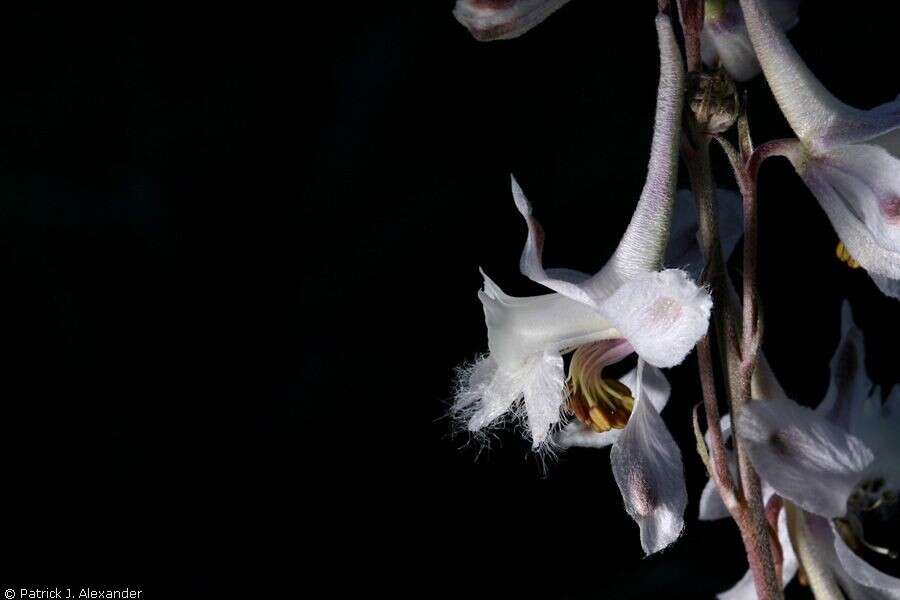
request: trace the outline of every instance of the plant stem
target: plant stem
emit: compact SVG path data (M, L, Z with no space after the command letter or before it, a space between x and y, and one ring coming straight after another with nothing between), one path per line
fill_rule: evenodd
M701 60L700 41L700 35L703 25L705 4L704 0L678 0L680 19L685 42L687 72L699 72Z
M701 243L707 263L705 277L711 286L714 300L713 321L719 335L723 369L727 378L740 485L736 492L729 478L721 473L716 456L724 456L724 446L719 438L712 448L716 484L740 531L759 600L774 600L784 598L776 572L769 537L769 529L762 498L760 482L740 441L739 413L750 398L750 383L758 344L756 340L755 297L744 309L743 317L752 316L753 320L742 323L738 320L739 311L730 292L717 228L709 153L709 137L695 134L695 147L686 140L682 145L682 155L686 161L697 208ZM718 408L714 394L714 385L710 386L713 369L708 341L705 337L698 346L698 358L710 431L718 429ZM754 196L744 208L752 208L749 220L752 228L751 253L752 278L748 286L745 280L745 294L755 294L756 225ZM749 251L745 247L745 268ZM738 341L743 330L743 343ZM745 351L752 357L748 362ZM748 223L745 215L745 234Z

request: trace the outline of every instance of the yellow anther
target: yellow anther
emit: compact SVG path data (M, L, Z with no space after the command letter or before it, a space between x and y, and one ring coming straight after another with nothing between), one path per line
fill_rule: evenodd
M838 259L847 264L850 268L854 269L859 268L860 265L858 261L853 258L853 257L845 246L843 242L839 242L836 249L836 255Z
M588 377L572 377L569 381L569 408L581 422L598 432L624 428L634 407L634 400L628 387L616 380L602 378L598 372Z

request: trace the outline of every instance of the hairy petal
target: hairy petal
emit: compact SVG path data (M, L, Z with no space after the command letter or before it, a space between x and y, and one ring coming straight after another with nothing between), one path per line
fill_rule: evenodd
M596 307L597 303L594 297L579 283L573 282L570 271L562 271L563 277L555 277L543 267L542 258L544 239L544 233L540 224L533 216L531 206L514 176L511 177L512 194L517 208L525 220L528 229L528 233L520 261L520 269L523 275L536 282L556 292L588 306Z
M708 291L695 285L684 271L670 269L660 272L650 272L636 277L622 286L601 304L600 311L632 345L638 355L654 366L667 368L679 364L706 332L712 304Z
M900 102L895 101L867 111L850 107L833 96L817 79L801 59L761 0L740 0L750 38L767 80L780 107L795 133L816 153L842 145L861 142L887 135L900 127Z
M488 41L517 38L545 20L548 16L568 2L568 0L457 0L453 13L457 20L468 29L474 38L479 41Z
M872 453L859 439L831 423L822 415L788 400L752 401L739 416L743 440L753 463L760 475L778 494L810 512L828 517L839 517L846 513L847 499L874 458Z
M467 430L477 432L491 424L513 408L517 401L523 399L533 446L536 449L546 442L550 430L560 419L560 411L565 398L565 377L562 356L549 352L530 357L519 369L509 369L498 366L492 357L483 358L464 373L460 380L455 402L450 411L466 423Z
M683 515L687 502L687 495L680 451L653 404L642 400L642 385L637 385L635 408L620 438L613 446L611 453L611 461L613 473L623 498L627 513L639 524L642 548L648 555L664 548L676 540L683 529ZM646 380L655 381L654 385L663 386L664 377L662 373L639 360L637 379L642 382Z
M533 373L523 389L524 400L533 447L537 448L544 443L552 426L560 421L560 411L565 400L565 375L563 359L559 354L544 353L532 369Z
M514 372L499 369L497 362L489 356L479 360L461 373L455 400L451 410L455 415L465 421L470 431L478 431L505 413L522 394L522 386L515 376Z
M595 287L602 288L602 278L610 276L609 271L617 278L624 280L650 270L658 270L662 265L668 234L677 177L678 152L681 130L681 119L684 84L684 71L679 50L669 17L665 15L657 15L656 22L660 53L660 72L653 137L646 181L631 221L616 251L602 272L596 276L599 280L593 282Z
M483 305L488 334L488 345L494 359L507 370L516 370L531 357L549 350L566 351L587 343L607 339L622 337L608 320L586 305L560 294L548 294L530 297L513 297L506 294L483 272L484 288L477 294Z

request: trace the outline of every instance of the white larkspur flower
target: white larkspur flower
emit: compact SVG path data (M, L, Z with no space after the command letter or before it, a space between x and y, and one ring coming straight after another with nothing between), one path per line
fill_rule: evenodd
M900 580L877 570L852 551L846 540L859 545L866 545L862 529L862 514L878 507L896 502L900 486L900 438L895 434L900 428L900 387L896 387L884 403L865 373L862 336L853 323L849 305L845 304L843 312L843 336L831 364L831 382L825 398L815 410L802 407L782 397L751 402L740 415L742 440L765 486L803 510L819 554L831 570L831 574L851 597L900 598ZM716 492L704 490L705 504L701 501L701 516L718 516L721 512ZM756 598L752 588L739 586L745 595L726 596L730 598ZM780 537L783 547L790 544Z
M761 68L750 40L738 0L705 0L704 25L701 31L701 52L703 63L712 68L721 65L735 81L748 81L760 73ZM786 32L797 24L799 0L764 0L779 27Z
M781 109L800 141L786 144L776 153L786 156L820 203L849 254L843 258L866 269L883 292L900 299L900 192L900 98L867 111L850 107L831 95L805 65L761 0L740 0L750 38L766 78Z
M469 414L469 430L477 431L510 409L516 401L523 398L535 448L544 442L551 426L557 422L565 394L562 354L595 341L625 339L654 366L670 366L680 362L706 328L710 301L707 293L694 285L684 272L675 270L659 271L665 247L673 200L683 72L671 24L663 17L656 18L661 50L661 74L656 121L647 180L631 222L613 256L597 274L589 278L569 271L545 270L541 261L543 234L520 187L513 178L512 188L516 206L527 222L528 235L519 266L523 274L557 293L525 298L509 297L487 277L479 297L485 309L490 355L479 362L472 370L456 401L455 410Z
M670 387L661 371L645 364L639 386L636 368L616 382L603 378L603 368L633 352L626 340L610 340L579 347L573 355L569 371L570 408L578 418L568 423L555 437L560 447L611 448L610 456L612 469L628 512L640 525L642 546L648 554L660 550L676 539L683 528L683 515L687 500L680 450L659 415L669 399ZM684 268L697 280L703 267L694 201L690 192L682 190L677 194L665 262L667 266ZM733 191L717 190L722 245L726 256L730 255L740 237L742 220L740 199ZM654 490L655 501L651 502L641 493L645 490ZM653 487L634 487L634 482L653 481ZM638 390L632 400L630 390Z
M633 401L630 388L601 378L602 367L637 352L640 370L645 361L658 368L678 365L706 331L712 303L708 292L695 284L684 270L672 269L661 270L673 208L684 71L669 19L661 15L655 19L660 40L661 70L655 126L647 180L629 226L609 262L593 277L566 270L544 269L542 264L543 232L517 182L512 182L514 200L529 229L520 264L521 273L556 293L524 298L509 297L487 277L479 295L485 310L490 354L475 364L463 379L453 410L467 421L468 430L479 431L523 401L534 448L540 448L551 440L550 431L559 421L568 394L562 354L575 350L569 385L573 389L572 411L598 432L623 428L615 462L623 466L615 472L629 511L640 524L645 551L653 552L672 542L681 530L682 500L686 497L678 450L650 403ZM647 390L654 389L662 375L649 366ZM670 442L655 459L644 456L644 450L656 450L665 436ZM640 378L635 376L634 389L641 390ZM670 514L678 508L677 519Z

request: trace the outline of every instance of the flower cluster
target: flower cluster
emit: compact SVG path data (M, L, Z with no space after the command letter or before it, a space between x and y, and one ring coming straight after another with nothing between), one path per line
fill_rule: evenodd
M489 352L461 370L452 413L474 435L518 417L537 453L574 447L610 448L610 464L627 512L639 525L641 546L648 555L660 551L681 536L688 497L680 449L660 416L672 393L663 370L680 364L698 344L708 429L704 437L695 418L698 448L711 477L700 498L700 519L734 518L743 534L751 571L721 598L773 598L799 572L818 597L900 598L900 580L870 565L867 552L894 556L900 547L882 548L867 539L865 521L873 511L895 510L900 487L900 387L885 395L866 376L862 335L854 324L849 303L843 310L843 336L832 362L830 391L815 410L789 400L759 348L761 331L754 288L756 178L760 162L773 155L786 157L820 204L840 239L838 256L852 266L865 268L882 293L900 299L900 99L869 110L852 109L829 93L806 66L784 33L798 23L798 0L687 0L661 3L655 22L659 42L660 74L647 177L630 222L614 252L594 274L543 266L544 232L515 177L511 178L512 197L528 231L520 261L520 273L549 292L531 297L511 297L486 275L478 295L484 310ZM453 15L480 41L516 38L540 23L568 0L458 0ZM762 72L796 138L769 142L754 150L749 140L747 115L738 101L734 83L748 80ZM704 150L715 139L727 152L741 193L712 189L712 182L692 176L710 160ZM720 418L706 334L712 325L721 330L723 375L728 378L730 413ZM744 232L744 299L739 299L728 278L716 276ZM619 379L607 377L608 367L635 355L636 367ZM676 192L679 157L688 164L693 190ZM740 153L721 135L739 121ZM679 14L688 64L686 73L672 12ZM724 90L724 111L708 110L710 96Z

